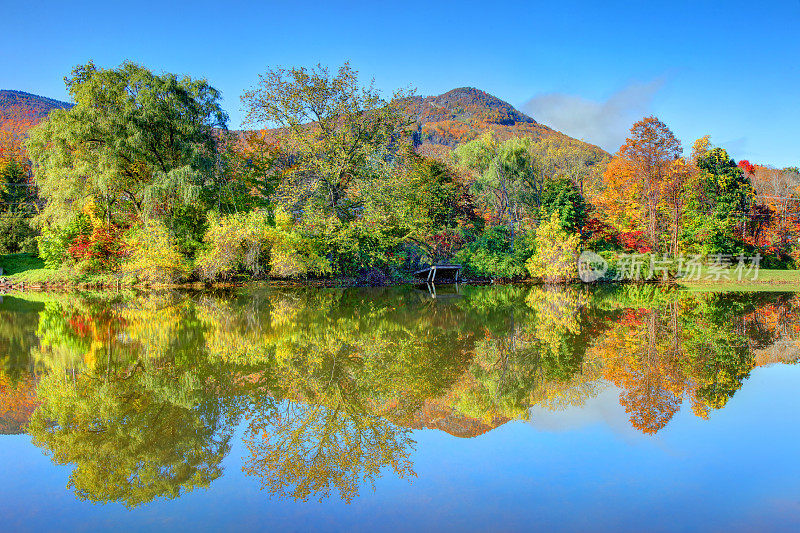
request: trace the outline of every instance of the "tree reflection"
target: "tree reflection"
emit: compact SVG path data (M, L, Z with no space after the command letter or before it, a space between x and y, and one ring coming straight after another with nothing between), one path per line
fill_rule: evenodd
M40 320L42 350L38 355L50 371L36 386L40 405L32 417L28 430L35 444L46 450L57 464L73 464L69 484L79 498L99 502L117 501L131 507L146 503L157 497L175 498L184 492L206 486L222 474L221 461L229 451L235 420L226 403L219 377L225 375L202 366L202 359L180 362L179 353L191 353L193 349L169 350L164 346L183 342L192 337L182 331L191 320L157 321L152 313L141 313L142 309L165 309L146 301L132 313L130 308L86 301L66 308L60 303L48 304ZM147 331L146 342L138 334L143 329Z
M66 385L56 376L47 376L37 389L42 405L35 413L29 428L35 444L47 449L57 464L74 464L69 483L80 498L98 502L116 501L132 507L151 501L155 497L174 498L197 487L206 487L222 473L221 462L229 450L232 426L213 404L188 407L172 403L147 390L136 376L117 375L106 384L84 376Z
M410 287L375 290L353 289L240 289L232 292L156 293L145 295L41 295L35 303L7 298L0 309L0 348L7 349L0 374L0 422L6 432L27 429L35 442L59 464L71 464L70 485L81 499L137 506L157 498L172 498L218 479L237 424L245 424L245 473L259 479L268 494L305 500L337 496L348 503L383 475L414 478L412 428L432 427L463 438L478 435L512 419L527 419L533 406L555 410L581 405L611 383L620 390L620 402L635 429L650 435L662 430L686 402L703 419L725 406L757 365L797 360L800 353L800 301L792 295L768 294L742 296L695 294L654 286L628 286L608 288L466 287L458 298L434 300Z
M245 442L250 454L244 466L245 473L261 478L262 487L272 494L305 500L312 495L321 501L335 490L341 499L349 503L358 495L360 486L368 482L372 487L383 469L389 470L401 478L414 475L410 458L414 443L407 428L401 427L380 416L369 413L343 400L332 406L288 401L253 413L249 421Z

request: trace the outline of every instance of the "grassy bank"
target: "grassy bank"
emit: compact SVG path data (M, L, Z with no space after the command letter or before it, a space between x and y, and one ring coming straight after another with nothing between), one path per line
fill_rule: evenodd
M120 279L110 274L87 274L68 269L54 269L46 268L42 260L33 254L11 254L0 256L0 267L3 273L2 277L13 283L48 284L83 284L116 285L120 284Z
M291 279L262 279L243 275L226 282L188 282L173 284L154 284L144 283L130 277L122 277L113 273L91 274L81 272L68 268L54 269L46 268L42 260L33 254L12 254L8 255L0 255L0 267L2 271L0 278L0 286L10 284L18 288L23 284L33 287L74 287L85 286L118 288L122 287L146 289L153 288L181 288L228 287L250 283L267 283L274 286L305 286L334 287L370 285L363 280L352 278L312 279L297 280ZM411 282L410 279L387 279L380 285L394 285Z
M760 269L755 279L743 278L740 282L733 269L727 269L721 279L703 279L709 276L708 272L704 270L697 280L675 280L680 285L691 291L795 291L800 290L800 270Z

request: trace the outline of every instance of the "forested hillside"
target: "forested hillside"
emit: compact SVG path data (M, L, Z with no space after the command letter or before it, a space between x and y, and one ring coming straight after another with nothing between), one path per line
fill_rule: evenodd
M560 141L573 140L577 146L584 145L586 150L601 156L606 154L602 149L573 139L558 131L552 129L515 109L512 105L476 88L468 87L454 89L441 95L424 97L416 96L410 98L409 113L415 119L417 126L416 140L421 153L445 155L450 152L441 148L454 148L459 144L470 141L485 133L490 133L503 141L513 137L527 137L538 140L552 138Z
M69 109L73 104L37 95L15 90L0 90L0 118L5 121L14 118L16 110L21 110L26 114L38 119L44 118L54 109Z

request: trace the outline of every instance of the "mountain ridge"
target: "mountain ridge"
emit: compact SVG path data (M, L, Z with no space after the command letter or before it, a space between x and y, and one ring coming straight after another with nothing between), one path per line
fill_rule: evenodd
M19 108L23 111L27 113L33 118L39 120L45 117L54 109L70 109L74 104L35 94L17 90L9 89L2 89L0 92L0 116L4 119L10 119L15 107Z
M551 138L578 144L600 156L609 155L603 149L588 142L576 139L543 124L517 109L509 103L495 96L474 87L460 87L435 96L412 96L409 100L408 111L416 120L415 144L419 153L440 159L447 159L450 151L460 144L470 141L487 132L504 141L512 137L530 137L537 140Z
M459 87L438 95L424 96L411 96L407 102L407 110L416 122L417 129L414 133L414 143L421 154L441 159L448 159L450 151L460 144L470 141L485 133L490 132L502 141L512 137L530 137L535 139L552 138L579 144L600 156L608 155L605 151L590 143L569 136L545 125L517 109L508 102L475 87ZM75 104L18 90L4 89L0 91L0 121L24 119L32 125L43 119L54 109L68 109Z

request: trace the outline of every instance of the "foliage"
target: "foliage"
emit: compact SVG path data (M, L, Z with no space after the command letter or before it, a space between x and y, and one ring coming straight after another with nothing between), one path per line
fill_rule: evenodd
M568 178L553 178L545 180L541 198L541 219L546 221L550 219L553 214L557 215L563 226L569 232L574 233L580 231L587 219L587 205L579 190Z
M37 231L31 226L29 217L24 214L17 212L8 212L4 213L0 213L0 254L29 253L36 253L38 249L37 244Z
M501 224L509 226L513 238L517 226L525 213L526 208L535 210L540 206L543 175L530 152L530 139L511 139L501 144L489 133L483 136L460 146L454 152L456 162L474 173L474 181L471 188L479 201L485 217L491 224Z
M44 226L40 235L37 239L39 253L48 268L59 268L68 258L68 248L74 240L80 237L84 237L92 231L92 225L88 216L82 213L72 217L68 223L61 227L55 226Z
M535 237L536 251L527 261L525 265L531 276L540 278L549 283L554 282L574 279L577 275L577 261L579 252L580 236L575 233L570 234L565 228L557 212L553 212L548 220L544 222L537 228Z
M238 272L246 271L256 275L265 274L288 278L303 277L309 274L321 274L330 270L328 261L313 251L311 242L292 227L291 216L281 210L277 210L273 222L264 211L255 211L245 214L211 218L204 240L204 248L197 258L196 265L201 276L207 279L227 278Z
M101 276L118 280L116 269L125 263L125 275L153 282L187 279L191 265L203 279L228 279L238 276L282 277L334 276L379 284L405 278L422 266L445 261L462 262L468 275L509 279L524 277L533 269L552 281L562 276L542 266L572 263L572 240L564 258L535 259L537 231L557 217L570 239L578 234L581 247L606 253L637 252L721 254L762 253L768 265L800 264L800 219L789 207L800 198L800 171L734 161L706 135L693 144L691 157L681 158L681 144L667 125L651 115L633 123L629 138L612 159L601 150L548 129L502 101L473 88L459 88L437 97L422 98L402 89L385 98L346 63L334 72L323 66L270 69L243 96L247 124L260 130L228 133L218 91L204 80L152 72L130 62L106 70L91 63L76 67L65 80L75 105L35 100L16 93L0 95L12 102L0 126L1 252L31 251L34 236L46 265L70 276ZM558 254L551 234L539 254Z
M71 216L91 199L108 223L118 217L161 215L172 207L195 201L211 201L214 191L205 184L212 182L216 148L214 127L224 127L227 118L219 106L220 93L205 81L167 74L157 75L134 63L125 63L116 69L100 69L90 62L73 70L65 82L76 105L69 109L55 109L45 122L30 130L27 148L34 165L34 177L47 203L41 218L48 223L59 223Z
M13 142L11 146L4 148L0 145L0 254L23 253L36 253L36 238L38 233L31 223L31 218L38 209L37 196L29 181L29 166L23 158L24 151L15 147Z
M400 427L380 417L359 412L356 405L343 400L339 405L328 407L296 404L256 414L248 429L245 439L250 455L244 467L246 473L261 478L262 486L268 489L269 493L306 501L312 494L321 501L331 495L332 489L337 490L340 498L349 504L358 493L359 484L373 483L383 468L389 467L399 477L414 475L407 452L413 443L408 429Z
M174 239L177 250L186 257L190 258L194 257L197 251L202 245L202 239L208 227L207 211L195 205L176 206L168 215L164 217L163 225L169 230L170 237Z
M704 254L732 254L745 253L752 250L745 242L744 230L748 220L747 216L754 194L750 180L728 155L724 149L710 146L710 142L706 142L705 147L697 156L695 163L697 169L692 193L687 201L687 210L689 214L682 238L684 247L692 251Z
M467 274L472 274L492 278L518 278L525 274L525 262L533 252L534 244L531 231L517 235L514 241L507 226L491 226L466 245L454 255L455 260L464 266Z
M178 250L166 227L162 223L155 221L150 221L142 225L134 227L125 235L124 240L126 259L121 265L120 273L125 276L131 276L138 280L150 283L173 283L186 279L190 274L192 269L188 261Z
M88 272L115 271L127 253L122 242L123 229L114 225L107 226L100 224L93 227L90 234L80 234L71 241L67 249L68 256L75 261L79 270Z
M244 94L243 101L247 109L246 122L252 125L266 124L280 128L277 134L291 156L291 165L284 170L277 194L279 203L288 210L309 205L344 221L353 220L360 205L359 190L374 178L370 170L372 159L393 151L396 139L409 123L398 102L408 93L397 92L389 102L384 101L372 85L361 87L356 72L346 62L334 76L322 64L314 68L273 69L262 75L256 88Z
M657 251L663 247L661 233L665 226L669 228L670 220L663 221L662 208L673 209L672 222L680 220L681 205L675 205L670 200L680 199L683 174L678 158L682 150L680 143L668 127L654 116L649 116L635 123L631 129L631 135L607 167L604 175L606 183L598 204L606 209L608 220L619 230L637 229L643 227L651 248ZM673 236L677 230L673 227Z

